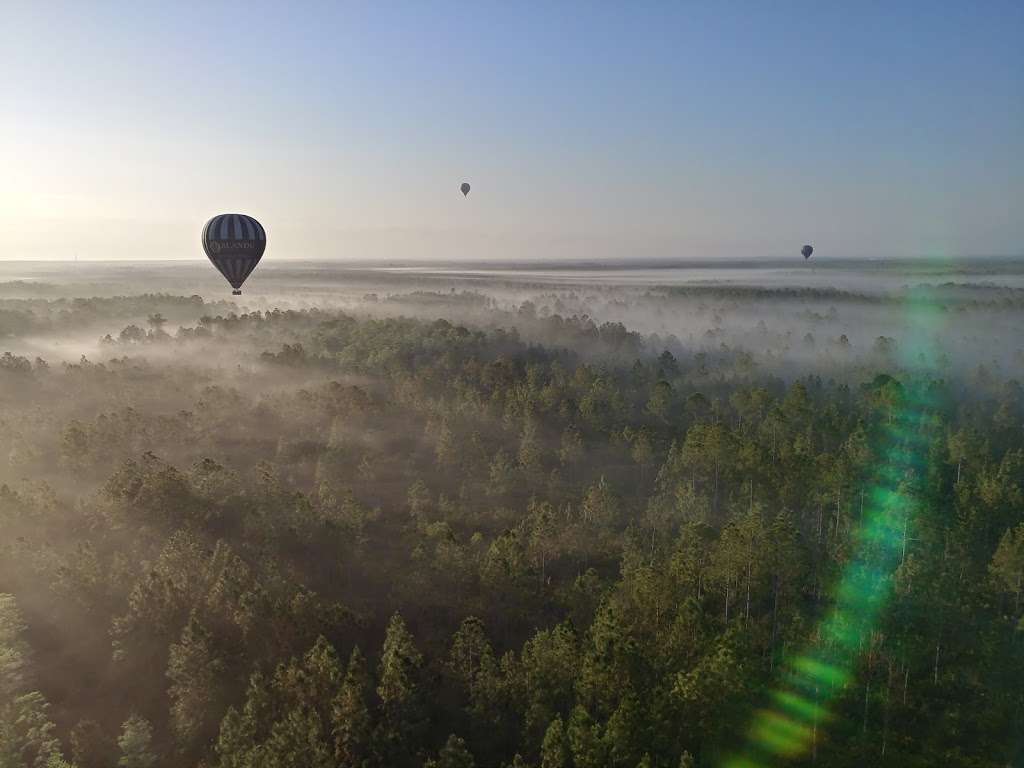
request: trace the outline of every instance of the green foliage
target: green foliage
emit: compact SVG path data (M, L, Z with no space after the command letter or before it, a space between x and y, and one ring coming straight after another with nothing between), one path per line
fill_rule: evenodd
M167 675L171 682L169 689L171 726L179 743L186 747L203 737L210 738L215 731L216 722L211 718L212 713L219 711L218 693L221 686L220 676L225 666L216 656L212 644L212 638L194 616L186 625L179 642L170 646Z
M55 734L56 727L49 717L49 704L41 692L31 689L34 682L34 671L29 647L23 636L28 628L12 595L0 593L0 765L12 768L42 768L60 757L59 742Z
M464 740L452 734L448 739L436 758L427 760L424 764L424 768L474 768L475 762L472 755L468 750Z
M1024 589L1024 523L1013 529L1007 530L1003 535L992 559L990 570L1000 588L1013 595L1015 612L1020 610L1022 593Z
M425 716L420 677L423 660L400 614L394 613L388 625L381 656L376 691L381 704L381 715L375 740L380 758L386 762L396 765L408 764L413 753L412 746L418 747L424 725Z
M104 349L127 357L49 367L11 354L0 359L0 579L0 599L0 765L21 768L57 765L65 743L78 768L191 764L233 768L272 766L511 766L649 768L716 764L796 654L827 652L832 639L819 625L853 556L875 557L879 534L898 537L900 556L878 587L885 598L871 626L841 626L859 652L814 738L820 765L958 765L987 768L1011 764L1023 706L1024 399L1004 368L941 382L899 365L903 344L831 341L827 306L810 313L821 376L781 367L765 352L641 337L616 323L596 324L567 293L510 317L474 295L423 294L376 301L383 313L424 306L469 309L480 322L360 317L324 310L235 313L173 298L67 306L68 316L123 314ZM928 461L895 479L913 507L876 532L862 528L875 478L891 473L892 455L921 444ZM691 286L648 297L658 308L691 298L719 304L766 291L737 287L725 296ZM38 304L11 323L60 324L59 309ZM767 324L752 332L760 345L803 345ZM900 420L910 402L923 403L920 424ZM794 301L841 301L842 295L794 293Z
M152 743L153 731L149 721L134 713L122 724L120 736L117 741L120 754L117 764L120 768L151 768L157 764L157 756L152 750Z
M367 702L368 691L370 682L365 660L357 646L353 649L341 687L332 704L331 714L332 732L334 743L334 756L338 764L347 768L356 768L363 765L370 756L372 718Z
M569 768L572 757L568 740L565 733L563 722L560 716L556 716L550 723L545 732L541 749L541 757L540 768Z

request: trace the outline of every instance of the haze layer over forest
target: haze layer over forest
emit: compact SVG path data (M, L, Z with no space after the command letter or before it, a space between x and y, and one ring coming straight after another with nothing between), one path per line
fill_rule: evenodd
M358 266L265 260L236 299L207 263L0 263L0 766L152 766L412 766L663 767L745 764L1006 766L1022 759L1024 704L1024 266L1013 260L834 261L814 260L628 264Z

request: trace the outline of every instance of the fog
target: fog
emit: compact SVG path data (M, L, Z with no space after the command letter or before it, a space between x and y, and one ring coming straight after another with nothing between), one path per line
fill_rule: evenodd
M987 674L986 705L977 709L978 754L1010 754L999 730L1024 689L996 638L979 659L970 627L1009 637L1021 613L1014 527L1021 525L1024 340L1024 268L998 260L833 263L811 260L526 266L264 263L237 297L207 263L0 263L0 598L0 651L19 662L10 705L0 698L0 723L45 722L46 740L0 735L30 755L70 755L78 768L109 766L137 739L159 765L256 765L268 754L314 765L305 749L360 750L369 763L337 758L337 765L416 765L459 742L484 765L539 764L547 743L591 716L605 749L631 749L616 765L633 766L651 748L660 766L684 765L687 753L714 765L792 654L823 643L815 625L859 545L859 527L879 490L912 496L915 512L897 522L902 538L892 610L859 631L877 662L855 672L834 703L838 726L822 760L859 750L860 734L900 732L897 755L946 754L943 733L921 735L914 724L951 688ZM623 735L622 708L654 697L645 717L703 724L653 741L646 729ZM403 710L390 707L392 665L403 664ZM891 424L912 421L923 439L893 445ZM375 724L342 743L338 731L357 716ZM911 468L886 475L895 458L916 451ZM338 715L341 678L348 704L364 714ZM902 703L885 688L887 676L906 686ZM723 671L705 672L723 654L739 662ZM906 615L943 615L942 623L907 622Z
M924 372L968 388L978 377L1021 378L1024 365L1024 288L1018 287L1024 273L1014 262L979 260L953 264L856 262L799 264L749 261L637 268L567 264L550 270L443 266L345 266L309 263L261 265L241 297L231 297L209 265L188 263L0 263L0 349L9 383L1 395L5 427L0 478L16 479L31 454L48 480L57 482L56 440L70 419L92 422L106 412L132 409L164 419L205 404L204 394L217 387L232 392L239 410L331 381L369 380L337 359L309 366L307 357L324 353L310 348L321 324L390 318L429 322L440 319L472 329L513 332L515 338L596 363L626 364L669 352L683 362L692 389L760 378L790 383L810 374L853 385L878 372ZM173 447L177 460L194 458L212 447L199 443ZM116 458L124 458L149 449L140 432ZM31 383L19 386L12 373L19 365L36 371ZM280 362L290 354L302 365L294 369ZM305 345L301 355L288 350Z
M792 380L809 371L849 371L873 362L879 336L896 340L894 361L904 366L941 365L945 376L965 376L982 363L1019 377L1024 347L1018 332L1024 300L1024 271L1016 261L993 259L818 262L756 260L627 266L571 263L552 266L468 265L384 266L294 262L262 265L246 286L245 296L234 299L206 263L0 263L0 317L4 351L59 362L103 358L99 340L108 333L115 338L129 324L144 326L148 315L159 312L168 322L162 328L172 336L201 317L274 310L343 312L360 317L442 318L483 328L508 327L539 343L557 342L563 320L586 324L622 323L626 332L639 334L647 355L670 349L675 354L747 354L766 371ZM83 298L105 298L102 307L83 307ZM153 356L155 349L133 349L133 355Z

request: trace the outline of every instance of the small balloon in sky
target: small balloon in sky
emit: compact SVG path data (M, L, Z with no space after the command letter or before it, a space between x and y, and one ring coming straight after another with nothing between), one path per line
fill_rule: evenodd
M460 187L461 192L464 196L468 196L469 192L471 188L469 182L463 182Z
M801 248L801 253L805 259L809 259L812 254L814 250L812 245L806 244Z
M202 230L202 242L204 251L215 268L226 278L233 288L232 295L241 295L240 288L259 262L265 250L266 244L266 234L260 223L250 216L239 214L220 214L210 219Z

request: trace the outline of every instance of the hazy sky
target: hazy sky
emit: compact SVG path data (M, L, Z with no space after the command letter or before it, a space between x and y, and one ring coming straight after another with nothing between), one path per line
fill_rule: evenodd
M1024 254L1024 2L962 2L568 2L168 3L0 1L0 258L203 258L198 235L205 220L217 212L247 212L261 220L269 234L268 258L599 258L795 255L806 240L822 255ZM467 201L457 190L463 179L474 185Z

